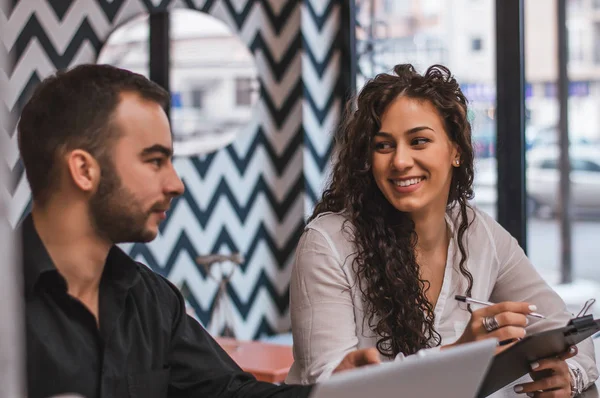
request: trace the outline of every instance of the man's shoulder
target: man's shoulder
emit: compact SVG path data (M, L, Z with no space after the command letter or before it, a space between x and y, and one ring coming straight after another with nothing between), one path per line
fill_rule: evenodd
M179 289L165 277L159 274L143 263L136 262L140 279L135 287L136 291L158 306L167 308L171 311L178 309L179 305L180 297Z
M142 282L146 288L152 290L172 294L176 293L177 289L167 278L161 275L153 270L148 266L140 262L136 261L137 269L140 276Z

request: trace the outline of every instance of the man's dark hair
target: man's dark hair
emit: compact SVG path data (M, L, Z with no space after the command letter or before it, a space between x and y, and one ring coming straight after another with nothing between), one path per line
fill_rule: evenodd
M97 159L104 158L119 134L112 121L113 114L120 101L120 95L125 92L138 94L141 98L158 103L165 109L170 105L169 93L157 84L139 74L107 65L86 64L78 66L68 71L60 71L40 83L23 109L18 126L18 138L20 154L23 161L34 201L42 204L47 200L60 172L55 164L60 155L75 149L85 150Z

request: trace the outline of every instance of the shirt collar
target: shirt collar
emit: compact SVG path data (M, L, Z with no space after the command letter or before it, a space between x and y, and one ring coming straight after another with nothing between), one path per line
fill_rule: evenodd
M58 272L48 252L35 228L32 215L28 214L21 224L21 236L22 258L24 273L24 277L25 293L27 297L34 293L37 284L41 276L48 272ZM102 277L103 281L109 281L115 284L120 289L127 290L133 286L139 279L139 265L130 257L115 245L110 249L106 262Z

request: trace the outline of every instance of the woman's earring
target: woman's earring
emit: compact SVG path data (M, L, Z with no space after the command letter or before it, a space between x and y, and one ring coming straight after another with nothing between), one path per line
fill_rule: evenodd
M455 160L455 165L458 166L460 165L460 160L458 159Z

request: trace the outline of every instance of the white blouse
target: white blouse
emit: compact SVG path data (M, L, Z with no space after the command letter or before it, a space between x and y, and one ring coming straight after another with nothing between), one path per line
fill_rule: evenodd
M352 265L355 254L350 223L343 225L344 217L338 213L324 213L307 225L297 248L291 279L290 308L292 323L295 361L286 380L289 384L309 384L327 379L346 354L354 350L376 346L377 337L369 325L363 309L363 300ZM514 238L490 216L478 210L469 210L469 217L473 222L466 232L464 240L468 255L466 266L473 277L472 297L493 302L512 301L524 301L536 305L539 313L544 314L547 319L529 318L530 323L526 329L530 333L565 326L571 316L562 300L542 279ZM440 334L443 345L455 342L462 334L471 316L453 297L465 293L467 282L459 271L460 253L457 243L455 215L447 214L446 219L452 237L449 245L445 273L440 294L434 310L435 318L434 328ZM568 361L582 370L586 387L599 377L591 337L578 345L579 353Z

